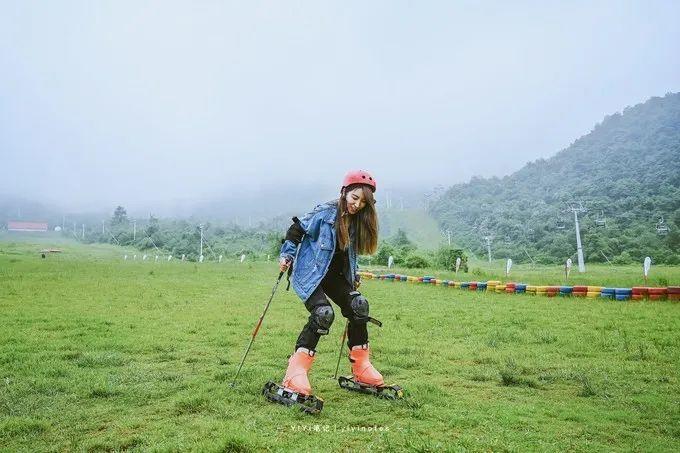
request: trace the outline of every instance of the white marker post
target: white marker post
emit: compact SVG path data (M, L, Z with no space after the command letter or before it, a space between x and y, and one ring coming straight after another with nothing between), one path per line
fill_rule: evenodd
M204 255L201 254L199 257L199 262L202 263L203 263L204 259Z
M157 254L155 257L155 262L158 262L159 258L159 257Z
M142 258L143 262L144 261L147 259L147 255L145 253Z
M507 259L506 268L506 274L505 272L506 278L509 275L511 267L512 267L512 259Z
M134 255L133 256L133 260L136 260L137 256L136 254Z
M171 261L172 257L172 255L168 255L167 260L168 262Z
M390 269L392 268L394 264L394 260L393 256L390 255L388 258L388 269Z
M185 261L185 254L182 254L181 261Z
M461 264L461 258L459 257L456 258L455 271L456 276L460 268Z
M565 263L565 278L567 283L568 283L568 279L569 277L572 265L572 261L571 258L568 258Z
M240 258L240 262L243 263L245 261L246 255L244 254L242 254Z
M646 287L648 283L648 277L649 271L651 267L651 258L647 256L644 260L643 267L645 285Z
M221 263L223 258L223 255L219 255L219 257L218 262Z

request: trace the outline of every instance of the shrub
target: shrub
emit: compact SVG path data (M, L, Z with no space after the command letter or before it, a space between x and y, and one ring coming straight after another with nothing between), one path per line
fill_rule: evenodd
M375 263L383 265L387 265L388 260L389 256L394 255L395 251L394 247L388 243L383 241L381 243L377 252L375 255Z
M404 262L404 266L408 268L423 268L430 267L430 263L426 259L421 256L417 255L409 255Z
M449 270L455 270L455 266L457 258L461 257L461 263L460 270L464 272L468 272L467 257L462 249L457 249L446 246L442 246L435 253L435 262L438 267Z
M612 261L614 264L629 264L633 262L632 258L628 252L627 251L623 251L620 255L616 256Z

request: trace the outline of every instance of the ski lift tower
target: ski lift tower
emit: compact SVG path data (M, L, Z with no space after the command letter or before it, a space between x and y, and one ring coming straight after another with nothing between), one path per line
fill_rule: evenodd
M578 213L584 213L588 211L579 202L578 206L574 205L570 205L568 210L574 213L575 224L577 247L577 252L579 272L585 272L585 266L583 253L581 240L580 235L580 231L578 219Z
M488 257L488 261L490 262L492 261L491 248L491 241L495 238L491 235L485 235L484 238L486 242Z
M447 228L446 230L442 231L442 234L446 237L448 242L448 246L451 247L451 236L452 232L451 230Z
M665 222L663 215L662 217L660 217L657 223L656 230L658 235L664 235L668 234L669 230L669 228Z
M199 224L200 236L200 242L199 257L199 261L203 261L201 259L203 256L203 224Z

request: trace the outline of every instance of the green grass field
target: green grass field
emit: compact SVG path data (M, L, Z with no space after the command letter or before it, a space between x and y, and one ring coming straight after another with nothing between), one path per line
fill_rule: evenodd
M41 259L36 252L46 244L8 242L5 236L0 244L0 450L13 451L182 451L336 450L492 451L680 451L680 304L668 302L623 302L467 292L449 288L367 280L361 288L371 302L372 315L384 322L384 328L369 327L374 352L373 361L389 382L401 384L408 393L402 401L391 402L341 390L333 379L343 321L339 315L329 337L322 339L311 377L315 392L326 400L322 414L312 417L265 401L259 391L268 379L281 379L295 340L308 315L294 293L279 289L235 390L229 386L253 327L271 291L277 272L275 263L196 263L123 261L121 249L107 246L84 246L62 240L63 253ZM522 279L547 278L559 277L559 269L528 269ZM610 283L627 287L639 272L634 267L616 269L622 278ZM677 284L678 268L668 268L655 274ZM604 269L596 268L594 278L610 278ZM341 370L350 369L344 357Z

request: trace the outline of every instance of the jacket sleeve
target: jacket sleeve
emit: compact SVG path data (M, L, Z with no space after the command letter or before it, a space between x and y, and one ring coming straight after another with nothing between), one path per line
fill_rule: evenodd
M316 240L318 237L320 229L320 225L323 218L322 214L326 207L323 205L317 205L314 209L303 216L300 220L300 224L305 231L305 235L310 237L312 240ZM291 240L285 240L280 251L280 258L286 258L290 260L294 259L297 247Z

